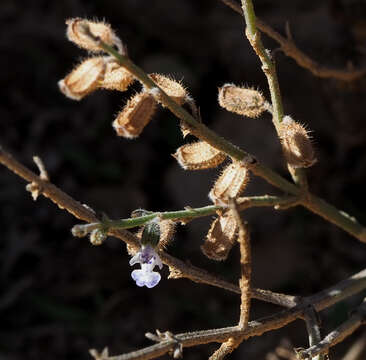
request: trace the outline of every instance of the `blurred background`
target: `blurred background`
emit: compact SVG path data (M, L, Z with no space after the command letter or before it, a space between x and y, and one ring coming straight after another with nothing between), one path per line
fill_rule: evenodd
M128 0L114 1L102 0L26 1L2 0L0 4L0 82L1 86L0 143L17 158L36 172L31 156L38 155L43 159L52 182L78 200L114 218L125 218L136 208L164 211L209 205L208 192L218 174L217 170L190 172L181 169L171 155L183 142L176 118L166 110L160 110L138 139L132 141L116 137L111 123L128 98L140 89L136 84L126 93L99 91L78 102L67 99L58 90L57 83L87 54L65 39L65 19L76 16L107 20L128 46L130 57L148 72L161 72L182 80L199 106L204 122L217 132L256 156L261 161L288 178L280 148L269 115L253 121L227 112L217 105L217 88L227 82L259 88L269 98L266 81L257 59L244 36L244 19L217 0ZM103 246L94 247L85 239L73 238L69 230L78 221L41 196L35 203L25 188L25 182L1 166L0 171L1 238L0 243L0 360L50 359L91 359L87 349L108 346L112 355L151 345L143 334L156 329L180 332L229 326L237 322L239 314L239 296L223 290L185 280L165 280L168 272L164 267L160 284L155 289L138 288L130 277L129 257L122 242L111 237ZM275 55L285 112L311 128L319 162L308 170L311 191L365 223L366 129L365 124L366 78L348 83L315 77L277 50ZM264 208L247 210L242 216L252 225L253 286L290 294L307 296L334 284L365 267L366 246L339 229L301 208L279 211ZM296 45L322 64L342 68L348 65L365 66L366 38L366 3L361 0L284 1L256 0L254 4L257 15L283 34L288 20ZM216 263L205 258L200 249L212 218L204 218L177 228L175 239L168 250L171 254L215 273L232 282L237 282L239 274L239 250L235 246L226 262ZM304 322L297 321L284 328L246 341L231 355L231 359L284 359L274 354L275 347L308 347ZM350 310L360 302L364 292L321 313L324 335L346 319ZM184 359L206 359L217 347L217 343L184 350ZM354 342L366 334L360 329L331 352L333 360L341 359ZM261 179L253 178L246 194L280 194ZM278 307L254 300L251 319L271 315ZM273 50L279 45L264 36L265 45Z

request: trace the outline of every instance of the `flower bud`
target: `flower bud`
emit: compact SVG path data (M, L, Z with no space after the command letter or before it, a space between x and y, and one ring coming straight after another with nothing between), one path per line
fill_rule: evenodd
M232 215L231 211L229 211L215 219L211 225L204 243L201 247L202 252L209 258L218 261L225 261L231 249L234 244L237 237L238 227L235 217Z
M93 57L85 60L79 65L68 75L63 79L58 82L59 87L62 93L68 97L74 100L79 100L92 92L98 88L101 81L104 75L105 71L105 60L101 57Z
M111 46L116 46L120 52L123 47L121 40L116 36L110 25L103 22L95 22L84 19L79 18L75 18L66 20L67 28L66 35L69 40L73 42L80 47L93 52L100 52L105 51L100 48L96 42L85 33L85 26L88 26L91 33L92 34L100 39L107 44Z
M251 89L246 88L238 87L233 84L226 84L219 89L218 99L220 106L231 112L232 112L252 118L258 117L266 108L265 104L265 100L263 96L259 91Z
M202 141L186 144L178 148L175 154L173 155L177 160L179 164L183 169L188 170L196 170L213 168L219 165L225 160L226 156L225 154L214 148L206 142Z
M214 185L209 194L209 198L216 204L220 205L227 204L231 198L237 198L243 192L247 185L249 181L249 171L244 164L238 161L235 161L224 169L222 173Z
M161 234L160 225L159 221L155 221L153 220L149 222L144 226L141 238L141 244L144 245L150 245L155 248L158 244L160 239Z
M311 140L308 133L304 127L300 124L296 122L289 116L285 116L279 126L279 134L281 142L284 155L288 164L295 168L304 168L312 166L316 161L315 155Z
M118 64L116 61L106 63L106 68L104 78L100 85L102 88L111 90L126 91L128 87L132 84L135 79L131 73L123 67Z
M122 136L128 138L134 138L140 135L144 128L151 120L156 108L156 102L153 97L153 96L145 92L137 94L131 98L121 112L117 116L113 123L113 126L117 133L117 135Z
M178 82L173 79L163 75L154 73L155 74L149 74L149 76L164 92L180 105L182 105L185 101L187 94L187 93L183 86ZM157 100L159 101L159 97Z

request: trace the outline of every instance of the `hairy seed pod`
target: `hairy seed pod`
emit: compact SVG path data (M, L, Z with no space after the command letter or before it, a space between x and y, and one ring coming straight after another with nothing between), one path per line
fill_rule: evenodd
M225 261L231 249L234 244L237 237L238 230L238 226L235 217L232 215L231 211L227 211L226 213L219 217L214 220L209 230L204 243L201 247L202 252L209 258L218 261Z
M284 155L288 164L295 168L304 168L312 166L316 161L315 155L311 140L308 133L304 127L300 124L296 122L289 116L285 116L279 126L279 134L281 142Z
M231 112L232 112L252 118L256 118L266 109L265 104L265 100L263 96L259 91L251 89L239 87L232 84L225 84L223 87L219 88L218 101L220 106Z
M216 167L224 161L227 155L214 148L206 142L202 141L192 143L186 144L178 148L175 154L173 155L177 160L179 164L183 169L188 170L196 170L207 169Z
M97 89L101 80L102 80L104 75L106 66L105 63L104 58L100 57L93 57L85 60L79 65L69 74L63 79L58 82L59 87L61 92L66 96L74 100L79 100Z
M181 84L175 80L166 76L160 74L154 73L153 74L149 74L149 76L163 91L180 105L182 105L185 101L187 94L187 92Z
M142 92L137 94L130 99L114 121L113 126L117 133L117 135L122 136L128 138L135 138L140 135L144 128L151 120L156 108L156 102L152 96L146 92Z
M85 33L85 27L89 27L90 32L95 36L100 38L102 41L111 46L116 46L120 51L123 47L121 40L117 37L109 24L102 22L95 22L80 18L74 18L66 20L67 29L66 31L66 35L69 40L77 45L82 48L94 52L103 52L104 50L99 47L98 44Z
M160 250L164 250L169 244L173 238L175 232L175 228L176 224L174 221L167 219L165 220L161 220L160 223L160 229L161 233L160 240L158 246Z
M106 89L111 90L126 91L131 84L132 84L135 79L131 73L123 67L118 64L118 63L114 61L112 62L107 62L106 67L105 74L103 80L100 85L100 87Z
M247 185L249 181L249 171L244 164L238 161L235 161L224 169L222 173L214 185L209 194L209 198L216 204L220 205L227 204L231 198L237 198L243 192Z

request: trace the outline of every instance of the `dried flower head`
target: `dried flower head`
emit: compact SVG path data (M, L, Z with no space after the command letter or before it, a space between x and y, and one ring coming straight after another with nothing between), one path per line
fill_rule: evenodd
M236 220L231 211L227 211L221 216L220 216L213 221L207 235L204 243L201 247L202 252L209 258L218 261L222 261L226 259L231 249L234 244L237 237L238 227Z
M132 74L127 70L114 61L109 61L106 65L105 74L102 83L101 81L100 87L105 89L122 91L126 91L127 89L133 82L135 80Z
M265 104L266 104L265 100L263 96L259 91L251 89L239 87L232 84L226 84L219 89L218 99L220 106L231 112L232 112L252 118L258 117L266 108Z
M281 142L284 155L288 164L295 168L304 168L312 166L316 161L315 155L311 140L309 135L306 129L300 124L296 122L289 116L285 116L279 126L279 134Z
M91 33L92 34L100 39L107 44L111 46L116 46L121 53L123 50L123 45L120 39L116 35L109 24L102 22L88 21L90 20L79 18L75 18L66 20L67 29L66 34L67 38L74 43L80 47L93 52L102 52L103 50L97 45L95 41L88 36L85 31L85 27L88 27Z
M179 164L183 169L188 170L196 170L213 168L219 165L225 160L226 156L225 154L214 148L206 142L202 141L186 144L178 148L175 154L173 155L177 160Z
M103 231L99 229L95 229L91 231L90 236L90 243L93 245L97 246L102 244L106 239L107 238L107 234Z
M220 176L217 180L210 192L209 197L214 203L219 205L223 205L227 204L229 200L233 198L237 198L243 192L247 185L249 181L249 171L243 163L238 161L234 161L225 168Z
M141 92L132 97L127 103L121 112L117 116L113 123L113 126L119 136L122 136L128 138L134 138L140 135L144 128L151 120L156 108L156 102L153 96L145 92Z
M185 89L180 83L173 79L163 75L154 73L155 74L149 74L149 76L163 91L180 105L182 105L185 101L187 95L187 91ZM159 100L159 98L156 99Z
M74 100L79 100L97 89L104 75L106 66L105 61L103 57L93 57L85 60L80 64L69 74L63 79L58 82L59 87L62 93L68 97Z

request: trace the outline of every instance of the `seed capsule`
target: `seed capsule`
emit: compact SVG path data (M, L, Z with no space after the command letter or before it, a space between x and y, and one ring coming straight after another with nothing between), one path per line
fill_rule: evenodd
M132 74L123 67L122 67L117 63L113 61L106 64L106 68L104 78L100 85L100 87L111 90L126 91L127 89L133 82L135 80Z
M79 100L97 89L101 80L102 80L105 72L105 60L101 57L93 57L85 60L79 65L68 75L63 79L58 82L59 87L62 93L68 97L74 100Z
M256 118L266 109L265 104L265 100L262 94L258 91L251 89L246 88L238 87L232 84L226 84L219 89L218 99L220 106L231 112L232 112L252 118Z
M279 126L279 134L281 142L284 155L289 165L295 168L304 168L312 166L316 161L314 150L308 133L304 127L300 124L296 122L288 116L285 116Z
M155 74L149 74L149 76L163 91L180 105L182 105L185 101L187 94L187 93L183 86L178 82L173 79L163 75L154 73Z
M222 173L214 185L209 194L209 198L216 204L220 205L227 204L231 198L236 198L243 192L247 185L249 181L249 171L244 164L239 162L235 161L224 169Z
M186 170L197 170L213 168L217 166L225 160L226 155L213 147L207 143L203 141L200 141L192 143L186 144L178 148L176 152L173 156L177 159L178 163Z
M66 35L69 40L73 42L80 47L93 52L100 52L105 51L99 47L98 44L85 33L85 27L89 27L90 32L95 36L100 38L102 41L111 46L115 45L120 50L124 49L121 41L115 34L110 25L103 22L95 22L80 18L75 18L66 20L67 28Z
M202 252L209 258L218 261L225 261L231 249L234 244L237 237L238 227L237 223L234 217L229 210L223 215L215 219L211 225L204 243L201 247Z
M146 92L142 92L134 96L128 101L126 105L114 121L113 125L118 135L128 138L134 138L140 135L144 128L151 120L156 108L156 102L152 96Z

